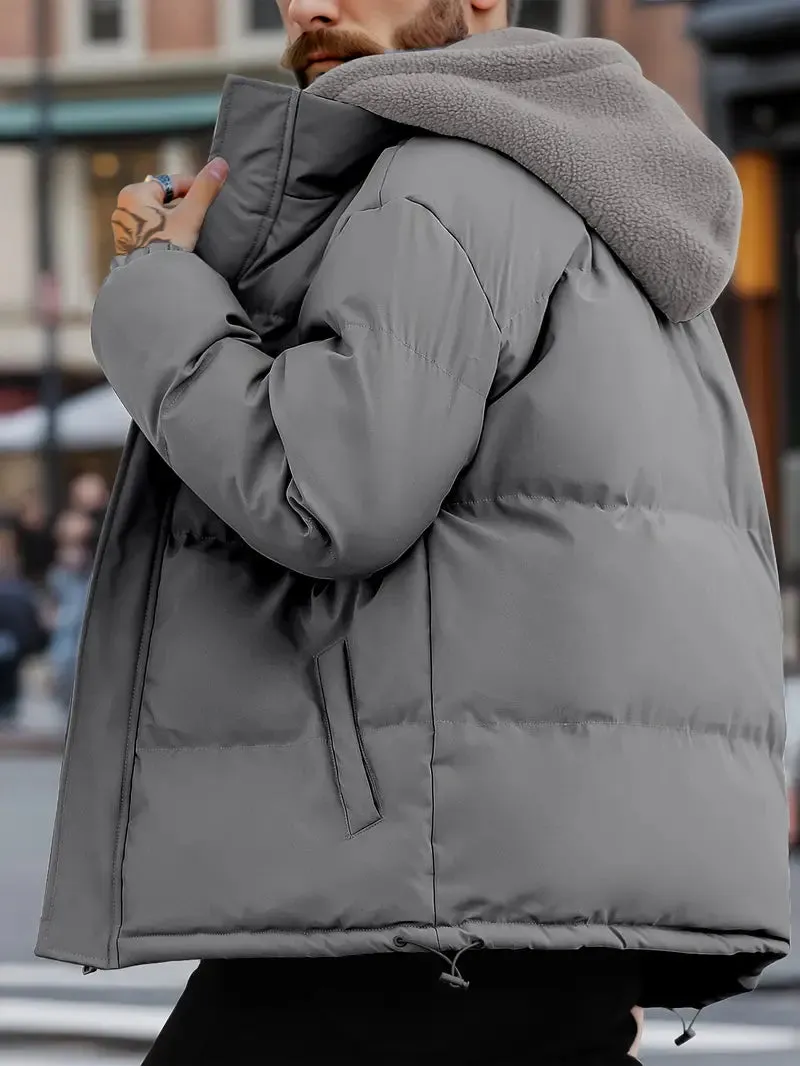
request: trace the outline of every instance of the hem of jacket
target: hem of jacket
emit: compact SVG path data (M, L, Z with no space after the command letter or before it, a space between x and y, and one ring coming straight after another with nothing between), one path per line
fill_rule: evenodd
M446 951L459 951L479 937L488 949L568 950L586 948L651 951L717 956L754 955L754 972L758 973L768 964L788 955L788 940L745 933L624 924L493 922L470 921L456 926L439 926L404 923L376 928L253 931L123 934L119 939L119 966L76 951L66 950L51 942L37 944L36 953L39 957L104 969L116 969L145 964L203 959L276 957L331 957L397 951L396 937L414 940L417 944Z

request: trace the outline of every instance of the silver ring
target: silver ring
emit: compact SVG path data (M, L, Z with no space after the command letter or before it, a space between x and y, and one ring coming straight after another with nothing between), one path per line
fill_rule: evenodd
M175 198L174 186L171 177L167 174L161 174L159 175L148 175L145 181L154 181L160 184L164 191L164 204L170 204Z

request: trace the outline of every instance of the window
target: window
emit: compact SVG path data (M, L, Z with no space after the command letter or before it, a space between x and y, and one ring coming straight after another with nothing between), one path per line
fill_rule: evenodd
M60 31L68 61L74 68L88 64L94 67L141 58L144 41L144 0L59 0L55 7L60 19Z
M587 18L587 0L522 0L519 25L543 30L568 36L579 36L586 32Z
M249 32L256 32L280 30L282 26L282 20L275 0L246 0L246 25Z
M125 37L125 16L123 0L87 0L85 13L86 17L85 33L87 42L101 44L115 44Z
M267 68L277 66L284 47L283 25L277 0L217 0L217 16L220 29L219 44L221 50L249 60L256 60Z

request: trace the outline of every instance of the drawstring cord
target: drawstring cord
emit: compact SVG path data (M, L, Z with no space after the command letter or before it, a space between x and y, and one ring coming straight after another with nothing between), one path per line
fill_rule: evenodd
M695 1025L704 1008L698 1009L688 1026L678 1011L672 1008L666 1008L678 1017L681 1022L683 1029L682 1033L674 1042L677 1047L681 1047L696 1037Z
M440 981L454 988L468 989L470 983L463 976L458 967L458 961L468 950L485 947L483 939L475 936L471 943L456 952L452 960L442 951L411 939L398 935L393 940L395 947L401 949L407 946L413 946L437 956L443 960L448 968L440 974Z

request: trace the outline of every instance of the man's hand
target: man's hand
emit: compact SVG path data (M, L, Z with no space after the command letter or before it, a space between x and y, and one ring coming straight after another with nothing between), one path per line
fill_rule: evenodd
M228 176L228 164L221 158L213 159L195 178L179 176L172 177L175 200L169 204L164 203L165 191L158 181L150 181L129 185L122 189L112 219L116 253L122 255L146 246L154 241L170 242L188 251L194 250L207 212Z

